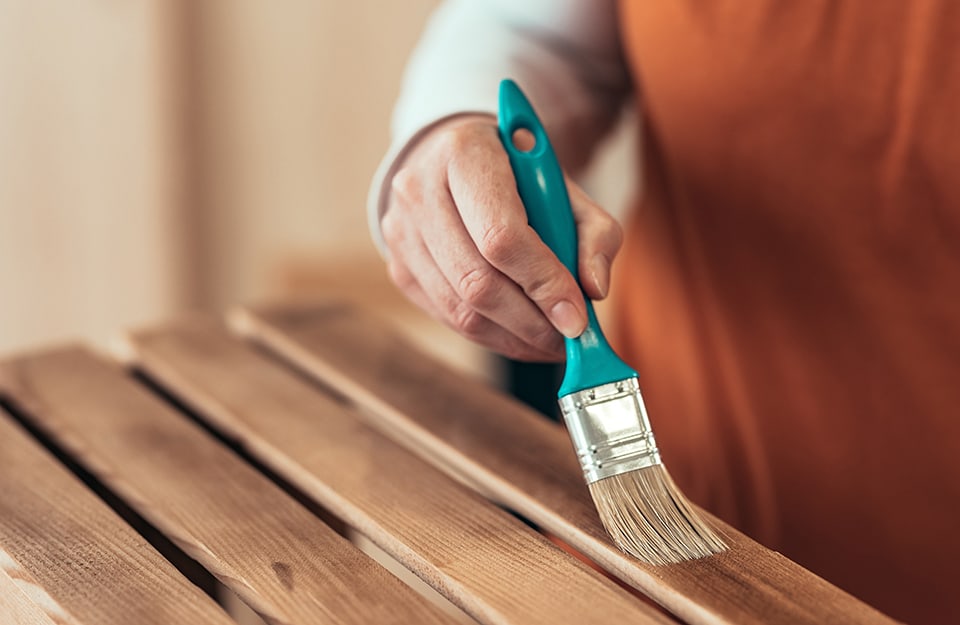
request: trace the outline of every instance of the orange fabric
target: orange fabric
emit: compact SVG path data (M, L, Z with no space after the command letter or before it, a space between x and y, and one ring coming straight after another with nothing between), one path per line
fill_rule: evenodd
M960 3L945 1L783 1L627 2L620 4L624 44L644 110L644 198L628 223L625 248L615 267L615 343L639 370L655 431L670 472L692 498L736 526L894 617L916 622L949 622L959 614L955 588L960 581L960 122Z

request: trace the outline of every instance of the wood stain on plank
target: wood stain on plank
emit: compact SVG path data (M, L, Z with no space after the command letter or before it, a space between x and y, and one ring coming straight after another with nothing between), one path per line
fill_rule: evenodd
M245 462L128 376L122 369L81 348L68 348L23 356L0 364L0 388L57 443L174 543L210 571L270 623L409 623L444 623L450 621L424 599L346 541ZM7 533L18 544L42 551L49 542L43 533L22 522ZM74 521L67 536L75 544L72 552L105 539ZM21 502L6 509L0 499L0 524L5 518L22 519L37 515ZM60 583L64 592L77 591L69 576L51 566L45 584ZM191 622L172 613L156 621L131 616L121 621L102 619L93 622ZM124 574L133 580L150 574L153 564L141 561L141 568ZM71 516L85 521L88 510L74 510ZM130 605L150 606L150 602L129 601ZM71 561L68 552L57 561ZM0 471L0 477L14 474L9 471Z
M243 441L249 452L360 531L482 623L672 622L667 618L556 547L527 526L439 472L367 426L341 404L323 394L301 376L233 337L216 324L198 322L174 324L132 335L132 355L138 366L229 436Z
M104 625L187 623L227 624L232 622L213 601L189 582L140 536L13 422L13 418L0 409L0 567L9 580L54 623Z
M230 318L234 328L326 385L335 388L363 409L371 424L453 475L468 475L479 490L556 534L606 569L690 623L806 623L811 625L832 622L889 623L893 620L782 556L765 548L712 516L706 515L731 546L730 551L711 557L663 567L647 566L620 552L609 540L594 509L565 431L483 384L453 371L420 351L373 316L322 303L315 305L264 307L239 311Z

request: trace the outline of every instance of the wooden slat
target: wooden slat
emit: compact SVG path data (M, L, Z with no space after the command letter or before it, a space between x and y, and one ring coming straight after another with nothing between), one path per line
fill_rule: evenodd
M555 546L535 531L362 423L357 415L321 392L310 382L211 323L182 323L137 334L130 339L138 366L232 437L240 439L247 450L361 532L482 623L557 624L564 623L645 623L673 621Z
M667 610L691 623L893 623L891 619L777 553L772 552L717 519L710 519L729 540L731 551L715 557L663 567L646 566L619 551L608 539L592 504L565 430L481 383L457 373L426 356L373 317L334 303L288 307L267 307L239 312L233 316L234 328L256 340L363 407L371 423L451 473L470 476L480 490L553 532L608 570L664 606Z
M4 411L0 410L0 596L0 611L20 615L0 618L4 624L20 617L26 622L39 611L49 621L64 625L107 625L187 623L220 624L233 623L217 605L184 577L102 501L28 435Z
M8 596L0 603L16 612L19 618L30 619L38 619L37 612L47 619L62 625L80 625L80 621L73 617L59 602L55 600L37 579L8 553L0 547L0 587ZM57 583L72 577L58 575L55 580ZM109 592L108 588L99 586L95 592ZM44 548L43 543L34 543L29 546Z
M4 570L0 570L0 622L10 625L58 625L39 604L33 602L17 585L14 581ZM60 618L60 624L63 625L76 623L75 619L65 620Z
M447 623L439 611L336 533L244 461L139 384L118 367L78 347L20 357L0 364L0 389L80 463L271 623ZM143 622L130 618L125 623Z

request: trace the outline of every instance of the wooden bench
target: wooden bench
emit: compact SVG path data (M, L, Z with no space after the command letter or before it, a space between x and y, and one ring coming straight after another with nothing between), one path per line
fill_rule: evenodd
M228 322L194 317L127 335L120 362L76 345L11 356L0 364L0 623L229 623L233 621L201 587L210 575L270 623L735 623L892 623L890 619L792 562L713 519L733 548L719 557L665 567L648 567L619 552L608 540L595 513L565 432L502 394L424 355L375 317L336 303L244 309L231 315ZM343 526L368 539L463 611L441 608L343 537ZM560 540L585 556L605 575L557 545Z

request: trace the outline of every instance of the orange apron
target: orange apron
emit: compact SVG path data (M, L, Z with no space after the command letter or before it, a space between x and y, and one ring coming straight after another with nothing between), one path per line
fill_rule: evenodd
M625 0L620 7L625 52L643 108L644 195L628 222L625 248L615 265L614 341L638 370L665 463L691 498L741 529L892 616L914 622L948 622L960 614L960 212L960 3L948 1L652 2Z

